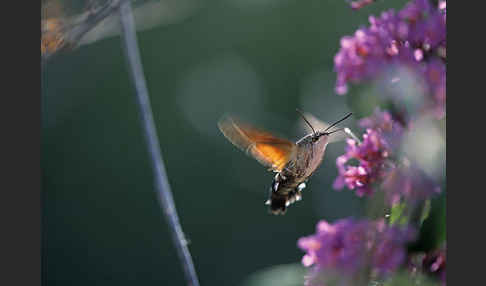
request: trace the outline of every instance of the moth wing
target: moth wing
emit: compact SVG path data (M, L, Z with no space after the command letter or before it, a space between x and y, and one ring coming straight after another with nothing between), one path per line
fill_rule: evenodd
M253 157L263 165L277 172L281 171L290 160L295 156L296 150L296 144L286 139L279 138L268 132L255 128L250 125L234 119L230 117L225 117L218 122L218 126L221 131L228 140L237 147Z
M304 115L309 122L314 128L317 131L322 131L327 129L331 124L328 123L320 120L311 114L306 112ZM335 133L334 133L329 136L328 143L330 143L342 141L349 137L349 135L345 132L337 132ZM308 131L310 134L313 130L303 121L302 120L302 124ZM330 131L332 130L327 130Z

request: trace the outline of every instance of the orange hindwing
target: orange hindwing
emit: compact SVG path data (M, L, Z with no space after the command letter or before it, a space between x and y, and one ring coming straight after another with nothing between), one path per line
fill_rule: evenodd
M249 125L238 121L230 117L225 117L218 122L218 125L221 131L229 141L239 148L252 156L265 166L276 172L281 171L290 160L295 156L296 144L288 140L276 137L268 132L260 130Z

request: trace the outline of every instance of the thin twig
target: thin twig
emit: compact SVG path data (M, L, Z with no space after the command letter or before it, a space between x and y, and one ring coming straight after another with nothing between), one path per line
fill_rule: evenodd
M167 176L159 147L159 143L155 127L146 84L139 53L131 4L129 0L122 0L119 10L122 29L122 38L125 54L128 62L130 75L135 88L137 101L140 111L144 134L150 153L150 157L154 174L156 189L159 201L169 225L173 240L183 267L187 283L191 286L198 286L199 284L197 276L187 244L179 221Z

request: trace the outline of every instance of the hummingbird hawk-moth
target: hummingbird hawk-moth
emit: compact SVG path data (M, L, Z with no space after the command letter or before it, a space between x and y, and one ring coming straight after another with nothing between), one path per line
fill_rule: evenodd
M286 139L280 138L268 132L256 128L248 124L231 117L224 117L218 122L218 126L221 131L228 140L247 154L252 156L263 165L276 173L270 188L269 197L265 204L270 206L271 213L276 214L285 214L287 207L293 203L302 199L302 191L306 186L306 182L322 162L326 147L332 133L344 130L342 129L327 131L353 114L349 113L345 117L330 125L320 124L320 126L328 126L322 130L315 130L303 114L301 114L305 122L309 125L313 132L303 137L294 143Z

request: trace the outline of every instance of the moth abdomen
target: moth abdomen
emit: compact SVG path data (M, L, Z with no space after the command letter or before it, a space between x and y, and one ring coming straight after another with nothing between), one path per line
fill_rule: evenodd
M270 196L266 203L266 204L270 206L270 210L272 214L285 214L287 207L293 203L302 199L302 195L301 191L305 188L305 183L298 183L293 179L289 179L288 177L284 177L278 172L273 180L270 189Z
M285 214L287 206L288 206L288 195L281 195L277 193L272 192L272 194L269 201L271 213L276 215L281 214Z

